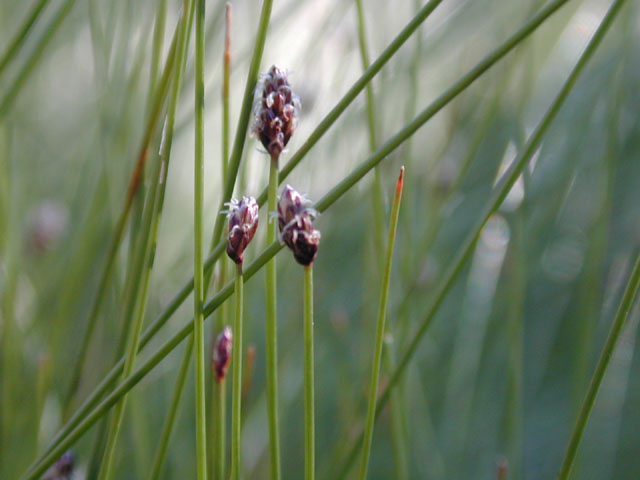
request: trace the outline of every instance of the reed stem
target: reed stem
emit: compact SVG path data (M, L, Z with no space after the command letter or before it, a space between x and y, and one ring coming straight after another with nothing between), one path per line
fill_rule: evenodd
M402 167L396 186L389 225L385 262L381 286L376 331L376 336L373 361L372 362L372 373L369 393L368 410L364 438L362 458L359 479L366 480L374 427L379 378L384 340L387 303L389 290L393 253L404 180L404 167Z
M241 476L241 417L242 363L243 339L242 335L243 325L243 281L242 264L238 264L236 269L235 284L235 316L233 332L234 342L232 353L232 368L233 372L232 385L232 432L231 455L231 480L239 480Z
M314 409L314 381L313 324L313 264L304 266L304 373L304 391L305 445L305 480L313 480L315 477L315 432Z
M266 349L267 403L271 468L271 480L280 480L279 426L278 421L277 360L277 309L276 298L277 294L276 275L276 261L273 257L265 266L266 278L266 312L265 316L266 322ZM271 157L268 192L268 212L273 212L277 210L278 157ZM269 221L267 228L267 244L269 245L276 241L277 235L275 222Z

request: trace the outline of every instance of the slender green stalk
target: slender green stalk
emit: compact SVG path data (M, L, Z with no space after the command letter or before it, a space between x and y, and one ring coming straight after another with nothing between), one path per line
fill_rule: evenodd
M313 207L322 213L340 198L371 170L412 135L425 123L449 103L506 54L569 0L555 0L519 28L520 29L489 54L457 82L397 133L332 189ZM42 467L46 459L55 458L52 453L60 449L60 445L68 445L92 425L85 421L101 407L96 407L99 400L109 389L109 385L122 371L124 361L122 358L111 370L70 419L55 436L46 450L33 464L31 468ZM194 281L189 280L159 316L152 323L142 335L140 347L143 348L175 312L192 290ZM181 342L191 331L194 323L190 322L179 331L127 381L117 387L108 398L118 391L126 390L125 385L135 386L135 376L152 369L173 347ZM245 281L255 273L283 247L277 242L272 242L244 272ZM205 316L211 314L231 294L233 287L228 283L205 305ZM220 241L207 260L204 267L210 272L215 261L224 251L226 242ZM400 376L406 366L401 364L396 371L396 376ZM357 454L357 444L352 450L351 457ZM108 409L102 402L102 408Z
M168 412L165 420L149 477L149 480L155 480L159 478L165 461L170 439L177 416L179 406L191 361L191 357L193 348L193 336L189 335L183 357L176 381L176 387L174 390Z
M640 287L640 253L637 258L610 330L605 344L593 375L570 439L557 479L563 480L568 478L577 453L578 448L601 384L616 346L619 336L633 306L633 302ZM625 0L619 0L614 6L623 2ZM609 12L614 12L613 7Z
M149 87L149 93L151 99L155 93L156 85L158 78L158 74L164 38L167 8L167 0L158 0L158 8L154 27L152 53L150 66Z
M271 467L271 480L279 480L281 473L280 468L278 407L277 372L277 310L276 299L277 295L276 262L274 258L267 262L265 269L266 275L266 298L265 317L266 323L265 327L266 333L266 371L267 383L266 387L269 436ZM278 157L271 157L268 192L268 212L277 211L278 161ZM276 223L269 220L267 228L267 245L271 244L277 240Z
M31 55L25 63L6 93L0 102L0 118L4 116L7 111L17 97L19 92L24 85L29 75L42 55L47 45L70 11L76 0L66 0L60 7L58 11L46 29Z
M374 180L371 187L373 203L374 219L374 241L376 253L376 260L382 257L378 254L384 249L384 205L382 188L382 184L380 176L379 167L374 168ZM368 82L365 86L367 119L368 124L370 152L374 152L377 147L377 141L374 98L372 84L372 82ZM365 71L370 67L365 24L362 0L355 0L357 13L359 41L362 64ZM381 262L378 268L382 268Z
M230 135L229 122L229 96L230 84L231 62L231 34L232 8L231 4L227 2L225 8L225 44L223 56L223 69L222 92L222 168L223 178L226 183L227 172L229 159L229 139Z
M502 203L504 199L530 159L536 151L543 138L572 89L585 66L595 52L612 20L613 14L617 12L617 8L623 0L617 0L599 27L563 85L560 91L528 140L522 152L515 160L500 181L488 203L448 268L435 291L424 318L384 390L379 400L376 413L378 415L389 399L390 393L402 375L439 308L470 255L477 240L486 222ZM351 463L357 453L358 447L364 436L360 435L349 455L338 478L343 478L346 474ZM550 9L557 9L563 2L553 2L541 10L532 20L540 21L551 13Z
M374 229L373 235L375 251L374 255L377 261L378 272L381 273L383 268L384 230L384 198L380 170L377 165L374 169L374 179L371 187L373 203ZM404 439L401 403L395 394L391 411L392 420L391 424L392 432L392 443L398 480L402 480L407 477L406 473L407 455ZM376 118L372 82L368 82L366 88L366 105L368 124L370 151L374 152L377 147ZM362 0L356 0L360 51L363 68L366 72L370 65L367 42L367 38ZM384 359L384 367L388 374L392 368L391 352L388 347Z
M372 374L369 392L368 411L364 439L362 459L359 478L365 480L367 475L376 411L376 404L384 338L387 305L394 246L401 201L404 179L404 168L402 166L396 187L389 225L385 263L380 292L380 299L377 320L376 337L372 367Z
M223 56L222 106L222 188L226 181L229 156L229 139L230 135L229 122L229 89L231 66L231 27L232 7L228 2L225 7L225 46ZM216 421L214 426L216 437L214 456L214 467L216 480L225 480L226 470L226 381L223 380L215 383L216 393L215 403ZM221 331L227 324L228 313L227 302L221 305L218 317L218 326L217 331ZM227 271L228 261L224 256L220 259L219 282L219 288L223 287L227 279Z
M204 136L204 30L205 0L197 0L195 27L195 59L196 65L195 86L195 166L194 189L194 314L195 376L196 428L196 467L198 480L206 480L207 476L206 447L206 410L205 387L205 362L204 329L202 306L204 301L203 274L203 230L202 226L203 216Z
M304 389L305 445L305 480L313 480L315 477L315 432L314 409L314 364L313 341L313 264L304 266L304 314L303 318L304 326Z
M238 264L236 269L235 286L235 317L233 333L234 341L232 356L233 369L232 390L232 432L231 455L231 480L239 480L241 476L241 396L242 374L242 363L243 341L242 335L243 325L243 281L242 264Z
M0 59L0 77L8 64L13 58L19 49L24 43L24 41L42 11L47 4L49 0L38 0L33 6L23 24L6 49L3 55Z

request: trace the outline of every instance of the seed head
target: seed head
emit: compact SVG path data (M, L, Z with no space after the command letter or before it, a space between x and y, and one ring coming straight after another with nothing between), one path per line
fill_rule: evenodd
M243 197L240 201L233 199L227 204L229 208L225 213L228 215L229 223L229 228L227 253L232 260L237 264L242 264L244 251L252 239L257 229L259 207L254 197Z
M213 368L218 384L224 380L231 357L232 343L232 329L227 325L218 336L214 345L213 354Z
M297 121L297 113L299 109L299 99L292 91L288 81L287 74L274 64L264 76L261 87L258 91L255 106L255 121L254 130L264 147L272 157L278 157L289 141L295 130Z
M298 192L290 186L286 185L281 194L278 204L278 220L280 232L280 238L292 251L297 262L305 266L310 265L314 260L316 256L321 236L319 231L314 228L313 221L316 215L316 211L308 206L309 201Z

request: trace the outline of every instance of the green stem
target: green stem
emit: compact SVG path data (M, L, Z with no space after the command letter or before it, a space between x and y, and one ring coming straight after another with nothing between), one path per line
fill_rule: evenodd
M393 251L402 194L404 175L404 167L402 167L400 173L395 192L389 225L385 263L381 286L379 306L377 320L375 348L372 364L372 374L369 392L368 411L364 439L362 459L359 478L362 480L366 479L374 428L378 387L385 330L386 313L393 255Z
M13 38L11 42L5 51L4 55L0 59L0 76L7 65L12 59L23 44L32 27L49 0L39 0L32 8L20 29Z
M266 275L266 310L265 315L266 323L265 327L266 333L266 371L267 383L266 387L271 467L271 480L280 480L279 426L278 417L277 364L277 306L276 302L277 292L276 262L274 258L267 262L265 269ZM268 212L277 211L278 157L272 157L270 164L268 195ZM277 235L275 222L269 221L267 227L267 244L276 242Z
M205 0L197 0L195 27L195 59L196 65L195 86L195 165L194 188L194 314L195 376L196 428L196 456L197 476L198 480L206 480L207 475L205 379L205 363L204 328L202 306L204 302L203 273L203 230L202 226L203 218L204 138L204 31Z
M314 441L315 437L314 406L314 365L313 342L313 263L304 267L304 373L304 389L305 445L305 480L313 480L315 477L315 448Z
M223 56L222 106L222 188L226 181L229 156L229 139L230 135L229 122L229 87L231 67L231 4L227 3L225 7L225 46ZM214 426L216 437L214 456L215 479L220 480L225 480L226 467L226 384L224 380L215 383L216 392L215 407L217 420ZM218 326L217 331L221 332L227 324L227 303L221 305L218 317ZM227 260L224 255L220 260L219 288L223 287L227 279Z
M26 82L26 80L42 55L47 45L70 11L76 0L66 0L64 4L60 6L60 8L43 34L39 42L36 46L32 54L25 63L6 93L0 102L0 118L4 116L6 112L18 96L19 92Z
M239 480L241 476L241 407L242 363L243 341L242 335L243 323L243 281L242 264L238 264L236 269L235 286L235 317L233 333L232 367L233 371L232 388L232 432L231 455L231 480Z
M155 480L159 478L166 458L170 439L177 416L178 409L190 365L193 348L193 336L189 336L185 349L179 372L177 378L169 409L164 423L153 464L148 480Z
M374 169L374 179L371 187L373 203L374 227L373 237L375 250L374 254L377 261L378 273L382 272L383 267L384 233L384 197L380 169L377 165ZM391 412L392 443L398 480L406 478L405 469L406 471L407 456L402 425L402 412L399 398L395 395ZM366 88L366 105L369 135L370 151L374 152L377 147L377 141L374 98L372 82L368 82ZM360 50L363 68L366 72L370 65L367 42L367 38L362 0L356 0ZM385 356L384 368L387 373L391 373L392 363L391 352L388 348Z
M338 200L372 169L415 133L417 129L429 120L520 42L569 0L555 0L528 21L514 34L489 54L463 77L439 97L410 123L406 125L326 194L314 207L320 214ZM109 390L109 385L122 370L124 361L122 358L112 369L56 435L40 458L33 462L32 468L43 465L45 457L52 458L51 453L56 445L67 444L68 440L84 423L101 397ZM152 323L142 335L140 349L145 346L168 320L192 291L193 283L192 279L186 283L160 315ZM244 272L245 281L254 274L283 247L277 242L272 242ZM205 305L205 315L211 314L231 294L233 287L228 283ZM225 251L225 242L221 241L216 245L205 264L205 268L210 272L216 259ZM178 345L191 331L193 325L190 321L164 345ZM154 356L146 362L139 372L151 370L163 357L157 352ZM398 376L405 367L401 365L395 372ZM357 444L352 450L351 457L357 455Z
M166 19L167 5L167 0L158 0L159 4L154 27L152 51L149 81L149 94L151 99L155 93L156 85L158 78L158 73L163 44Z
M543 138L572 89L585 66L595 52L612 20L611 12L618 11L613 8L602 22L551 105L530 137L522 152L515 160L502 178L485 208L454 258L435 291L424 318L379 399L376 414L379 414L389 398L390 393L407 367L435 315L458 275L463 268L487 220L498 208L537 149ZM519 42L514 40L519 36L528 34L548 16L565 2L557 1L547 5L513 36L505 45L511 44L511 48ZM358 447L364 436L360 435L350 452L338 478L344 478L351 463L357 454ZM617 0L615 7L625 0Z
M601 384L617 343L618 339L629 314L640 285L640 255L638 255L620 304L593 375L570 439L561 467L558 479L563 480L568 478L587 423ZM625 0L619 0L618 4Z

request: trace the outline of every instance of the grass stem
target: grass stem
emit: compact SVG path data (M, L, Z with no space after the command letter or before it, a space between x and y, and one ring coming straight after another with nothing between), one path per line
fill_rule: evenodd
M305 480L313 480L315 477L315 432L314 409L314 371L313 318L313 263L304 267L304 316L303 320L304 324L304 391L305 445Z
M277 374L277 308L276 299L277 295L276 262L273 257L265 266L266 278L266 310L265 314L266 324L266 351L267 403L271 468L271 480L280 480L280 464L279 441ZM277 211L278 157L272 157L270 164L268 195L268 212ZM277 235L275 222L269 221L267 228L267 244L269 245L276 241Z
M373 435L379 379L385 330L386 312L390 282L393 253L404 180L404 167L402 167L397 183L390 217L384 269L381 285L376 331L376 336L369 393L368 410L364 438L362 458L359 477L360 480L366 479Z
M238 264L236 269L235 286L235 316L233 332L232 367L233 371L232 386L232 432L231 455L231 480L239 480L241 476L241 400L242 374L243 328L243 281L242 264Z
M196 64L195 87L195 155L194 190L194 320L195 371L196 431L196 467L198 480L206 480L207 475L205 378L205 364L204 327L202 307L204 301L203 272L203 231L202 227L203 217L204 161L204 30L205 0L196 0L195 37L195 60Z

